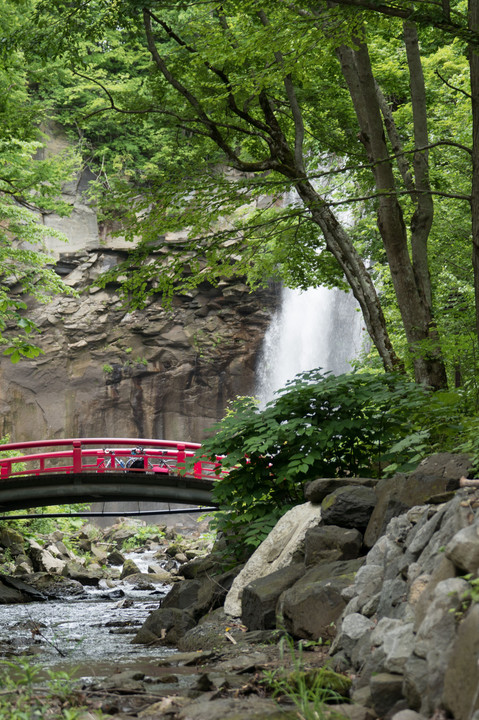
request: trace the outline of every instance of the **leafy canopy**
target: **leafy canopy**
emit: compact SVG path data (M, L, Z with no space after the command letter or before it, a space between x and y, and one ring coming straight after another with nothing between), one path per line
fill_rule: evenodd
M25 313L27 308L26 299L32 297L41 302L46 302L53 293L73 293L54 272L51 258L46 251L46 241L49 236L67 241L63 234L43 225L42 214L58 213L62 215L68 214L71 208L61 197L62 186L70 177L78 165L78 158L72 151L48 158L44 149L47 138L40 126L48 121L48 108L34 97L32 90L37 74L35 64L26 64L23 52L18 48L13 50L8 47L8 37L20 28L22 17L12 3L7 1L0 7L0 25L5 36L0 55L0 345L4 346L3 353L16 363L22 356L35 357L41 352L32 341L31 334L38 329ZM30 7L27 1L22 8L26 11Z

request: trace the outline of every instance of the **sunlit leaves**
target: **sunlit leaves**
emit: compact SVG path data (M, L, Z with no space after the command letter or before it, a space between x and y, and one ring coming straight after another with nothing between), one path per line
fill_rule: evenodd
M201 453L207 456L224 456L223 464L230 472L215 483L214 495L222 511L216 521L220 529L242 538L248 531L250 540L260 541L261 517L266 514L278 517L292 505L302 501L304 482L317 477L379 476L384 467L394 461L396 468L407 469L417 460L419 451L417 439L421 439L421 450L424 455L440 439L451 442L453 433L448 434L447 425L457 413L459 398L454 392L449 396L435 394L433 401L429 392L400 376L368 373L356 373L339 376L323 376L319 370L301 374L278 394L278 398L261 411L252 398L239 398L221 422L214 427L215 435L203 442ZM255 520L256 533L252 533L250 523Z

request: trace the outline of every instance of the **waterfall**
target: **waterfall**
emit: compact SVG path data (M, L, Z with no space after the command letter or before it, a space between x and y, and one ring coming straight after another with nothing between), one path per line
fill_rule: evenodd
M303 291L282 288L281 306L276 313L265 335L256 374L256 394L262 408L274 397L274 392L282 387L298 373L318 367L337 375L349 371L351 367L351 361L358 356L364 337L363 319L357 303L352 294L336 289L318 287Z

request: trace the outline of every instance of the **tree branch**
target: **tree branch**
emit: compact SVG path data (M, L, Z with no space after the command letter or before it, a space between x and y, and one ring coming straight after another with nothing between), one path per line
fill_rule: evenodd
M305 173L303 154L304 137L305 133L303 118L294 87L291 73L287 73L283 80L286 92L292 113L295 130L295 144L294 155L296 167L302 175ZM277 62L280 66L284 68L284 59L281 51L274 51L274 55ZM258 14L263 25L266 27L271 24L263 10L260 10Z
M459 88L451 84L447 79L443 77L439 71L439 70L435 69L435 73L440 79L443 83L454 91L462 93L466 98L471 99L471 94L461 88Z
M144 9L143 14L145 31L149 50L156 65L167 81L188 103L195 111L198 117L198 121L207 128L208 135L226 155L235 168L247 172L259 172L278 168L278 164L270 155L270 159L252 163L242 161L234 150L226 141L220 132L216 123L206 113L198 99L169 69L166 63L159 53L154 39L151 23L152 16L149 10Z

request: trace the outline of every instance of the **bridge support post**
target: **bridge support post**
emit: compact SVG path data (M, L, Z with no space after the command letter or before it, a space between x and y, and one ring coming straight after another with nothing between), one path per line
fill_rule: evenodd
M8 462L4 462L0 463L0 477L1 479L5 479L9 477L10 475L11 467L11 463L7 461Z
M73 472L80 473L82 468L81 453L81 440L73 440Z
M183 444L178 444L177 447L178 452L177 455L177 466L178 474L182 476L185 472L185 468L186 452L185 453L186 446Z

